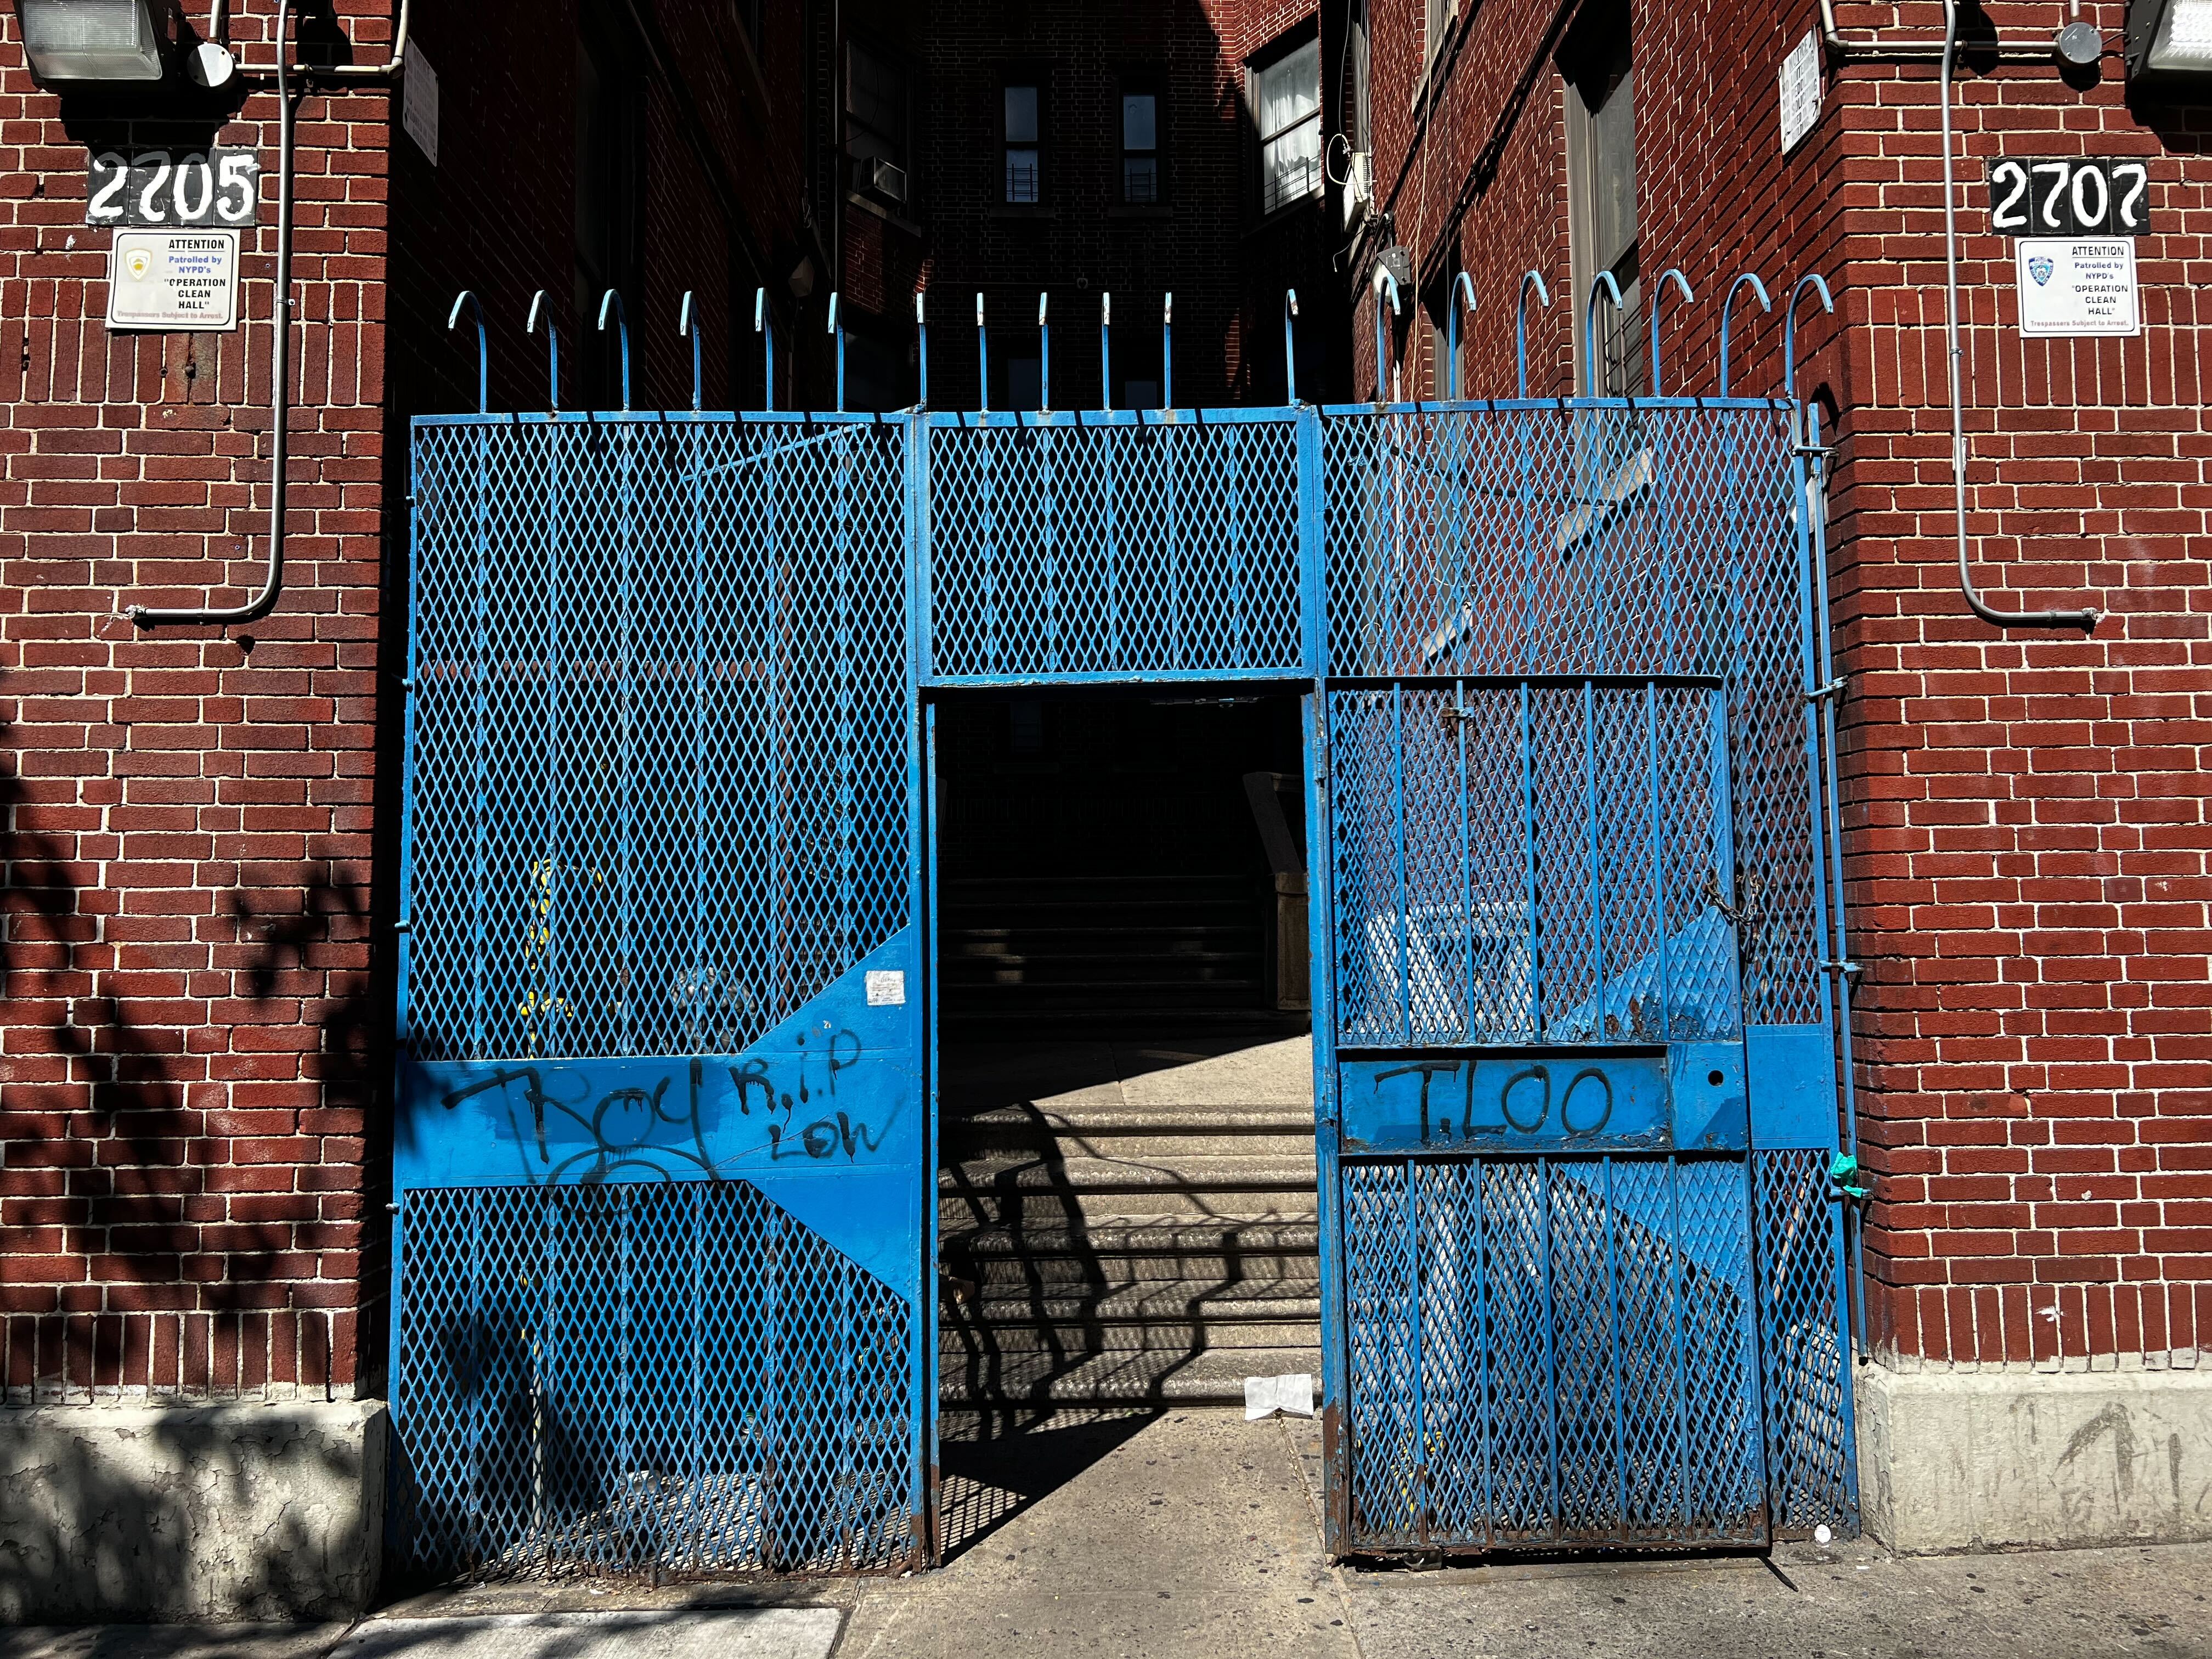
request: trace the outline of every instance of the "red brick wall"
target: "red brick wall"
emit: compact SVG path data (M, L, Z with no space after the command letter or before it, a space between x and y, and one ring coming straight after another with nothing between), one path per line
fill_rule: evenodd
M1679 264L1699 303L1672 307L1664 339L1669 390L1711 390L1718 298L1736 270L1761 273L1779 302L1799 272L1818 269L1836 287L1840 326L1804 311L1799 393L1825 404L1837 450L1829 511L1838 660L1850 677L1842 755L1853 953L1865 964L1855 1028L1865 1156L1881 1179L1866 1237L1874 1346L1935 1360L2044 1362L2194 1350L2212 1316L2212 1005L2204 765L2212 451L2194 372L2212 192L2204 110L2128 109L2116 59L2093 90L2069 88L2045 62L1966 68L1957 84L1972 517L1979 580L2008 608L2094 603L2108 614L2094 633L1994 630L1967 614L1954 570L1942 310L1942 204L1934 66L1853 62L1827 77L1820 126L1786 161L1779 153L1776 71L1815 14L1644 0L1633 13L1644 283ZM1420 64L1418 8L1381 7L1375 42L1377 188L1403 241L1433 272L1455 240L1480 295L1464 382L1476 396L1511 392L1515 283L1534 264L1553 283L1555 307L1530 327L1531 391L1565 392L1583 296L1567 295L1560 90L1548 0L1497 0L1461 17L1452 71L1418 143L1410 109ZM2157 234L2141 245L2144 334L2127 342L2027 342L2017 333L2008 244L1987 234L1983 157L2083 153L2151 157ZM1782 384L1777 324L1739 305L1735 390L1762 392ZM1844 6L1844 28L1940 36L1940 5ZM2005 36L2046 41L2068 9L2047 3L1993 8ZM1437 386L1425 328L1399 335L1408 397ZM1373 386L1369 309L1356 315L1360 392ZM2116 37L2124 8L2103 0L2083 13Z
M520 331L532 289L548 289L571 355L584 345L572 308L574 10L501 0L460 15L417 7L415 38L441 79L440 166L397 131L381 86L308 95L299 112L289 510L283 597L248 626L137 629L120 606L243 599L267 547L269 319L275 246L274 94L257 90L218 137L263 155L262 227L247 242L245 327L226 335L110 336L105 326L106 233L82 224L86 112L33 85L7 14L0 33L0 720L5 908L0 915L0 1372L14 1398L33 1390L377 1387L386 1272L392 891L397 829L401 608L380 602L404 580L407 417L475 404L473 337L444 328L455 289L477 289L489 318L495 407L543 406L544 345ZM799 245L803 160L794 98L788 137L733 43L703 8L647 8L639 56L645 114L644 292L629 298L640 407L688 403L690 354L674 328L680 293L697 294L710 403L758 396L750 291ZM796 2L769 7L763 52L797 88L805 46ZM356 0L337 19L363 63L389 52L388 0ZM248 66L269 64L272 0L234 9L232 33Z
M219 137L264 155L262 223L246 240L244 325L230 334L110 336L104 325L108 233L83 226L84 141L26 72L11 13L0 52L6 198L0 205L0 721L5 721L5 1009L0 1024L0 1304L10 1393L45 1383L348 1389L355 1378L374 1022L369 1008L369 868L383 432L386 92L368 85L305 100L299 116L289 512L283 602L250 627L139 629L120 614L124 604L236 603L254 586L266 548L275 122L274 94L257 91ZM389 49L386 6L367 0L337 8L363 58ZM246 6L232 27L248 65L270 64L269 4Z

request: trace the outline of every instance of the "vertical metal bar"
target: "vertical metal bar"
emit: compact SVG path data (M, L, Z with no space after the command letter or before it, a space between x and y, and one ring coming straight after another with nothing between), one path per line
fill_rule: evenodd
M1669 1264L1677 1407L1677 1438L1681 1522L1686 1535L1698 1513L1693 1487L1688 1395L1689 1380L1686 1340L1686 1315L1682 1281L1682 1259L1685 1249L1680 1206L1680 1158L1671 1152L1666 1158L1669 1213Z
M1176 411L1170 409L1164 412L1164 422L1159 434L1166 522L1165 548L1167 565L1168 666L1179 670L1188 666L1184 653L1184 637L1181 583L1182 537L1180 532L1177 450L1182 428Z
M1542 988L1542 937L1538 903L1538 866L1533 766L1533 719L1529 685L1524 681L1518 687L1519 750L1526 899L1526 930L1529 998L1529 1040L1541 1042L1547 1027Z
M703 426L695 410L690 436L693 483L691 552L693 570L692 613L693 737L693 904L690 978L694 1028L690 1036L695 1052L708 1042L705 1026L709 1000L707 935L707 702L709 675L705 631L707 610L704 538Z
M1297 416L1296 440L1299 485L1298 549L1300 584L1302 659L1307 673L1318 684L1323 674L1327 617L1327 587L1325 567L1326 481L1324 471L1324 428L1318 408L1301 409ZM1308 866L1317 866L1320 856L1310 849Z
M1123 429L1109 422L1103 428L1098 438L1104 483L1101 494L1103 554L1104 563L1104 622L1107 644L1104 661L1095 666L1121 670L1129 665L1121 648L1122 602L1121 586L1117 457ZM1102 367L1107 356L1106 327L1102 322Z
M1058 538L1059 520L1054 447L1056 434L1050 420L1041 416L1036 440L1039 475L1038 504L1041 510L1043 561L1045 659L1050 672L1059 673L1066 667L1061 654L1061 590Z
M556 1326L560 1260L561 1188L546 1189L542 1197L543 1232L538 1316L532 1348L534 1369L538 1382L538 1398L533 1416L533 1534L548 1557L551 1553L548 1512L546 1431L554 1409L551 1398L556 1383L555 1357L563 1346L557 1339Z
M1312 1040L1316 1107L1316 1193L1322 1285L1325 1502L1323 1506L1325 1547L1332 1556L1343 1554L1351 1546L1345 1522L1349 1512L1349 1455L1356 1425L1351 1420L1346 1345L1347 1321L1342 1276L1340 1103L1336 1058L1339 1013L1334 912L1333 792L1329 737L1329 694L1320 677L1302 700L1309 848L1309 949L1312 976ZM1307 567L1307 603L1318 603L1319 561ZM1308 480L1309 497L1318 481Z
M764 905L768 983L762 1009L753 1023L759 1027L777 1024L786 1013L784 960L787 946L782 920L784 899L781 752L784 739L781 703L785 650L781 633L781 589L787 574L781 541L781 529L778 426L767 427L763 494L765 543L762 576L765 592L765 629L757 653L763 665L763 726L766 766L765 829L768 888Z
M835 458L835 552L836 683L838 689L836 744L840 783L838 814L838 967L850 969L857 957L855 859L859 794L855 786L854 669L853 661L851 494L857 428L847 428L832 447Z
M481 1303L483 1190L478 1188L469 1193L467 1331L465 1395L468 1417L468 1553L470 1566L482 1559L483 1537L482 1445L484 1403L482 1382L484 1323Z
M1394 829L1394 872L1395 884L1397 991L1400 1002L1401 1041L1411 1044L1413 991L1410 980L1408 927L1410 901L1408 884L1404 777L1403 682L1395 682L1391 691L1393 725L1392 763Z
M1404 1182L1407 1263L1407 1310L1409 1352L1412 1364L1410 1385L1413 1437L1412 1528L1416 1542L1424 1547L1428 1543L1429 1516L1423 1326L1424 1316L1419 1163L1408 1158L1401 1164Z
M426 430L417 424L410 434L409 474L410 501L415 504L408 523L410 549L403 691L402 787L397 915L395 1011L395 1047L402 1058L410 1052L412 1032L413 902L418 728L424 714L419 684L422 574L426 559L422 526L426 498L422 476L422 451ZM398 1314L398 1245L393 1244L395 1335ZM180 1328L179 1352L181 1364L183 1338Z
M1828 860L1832 890L1833 1000L1838 1025L1843 1109L1844 1149L1856 1163L1858 1152L1852 1010L1856 985L1856 965L1850 953L1845 896L1838 751L1838 708L1842 685L1834 668L1826 544L1825 456L1820 442L1820 410L1817 403L1805 405L1811 477L1806 495L1814 541L1812 567L1816 586L1814 630L1819 647L1826 788ZM1844 1218L1858 1351L1862 1362L1871 1349L1864 1302L1863 1217L1856 1206L1845 1204Z
M1602 839L1598 811L1595 695L1593 684L1586 679L1582 687L1583 732L1585 764L1587 885L1591 940L1595 1020L1589 1041L1604 1042L1607 1028L1607 988L1605 970L1604 913L1602 886Z
M1621 1340L1618 1223L1619 1213L1614 1194L1613 1158L1609 1153L1601 1159L1604 1201L1613 1420L1613 1449L1618 1493L1619 1536L1626 1542L1629 1532L1628 1452L1626 1431L1623 1372L1625 1362Z
M566 792L562 789L561 700L566 678L562 641L563 564L561 506L562 429L557 417L549 417L546 431L548 451L548 494L545 558L547 572L547 654L545 811L547 817L544 911L545 944L544 1035L553 1036L553 1022L564 1014L561 988L562 927L561 871ZM557 1045L540 1045L535 1052L551 1052Z
M627 419L613 428L620 436L622 452L619 494L618 661L619 759L617 787L619 870L617 967L618 970L620 1026L618 1053L626 1055L637 1053L634 1036L635 1000L632 987L641 981L632 949L635 898L633 882L634 772L635 736L632 621L634 584L632 444L635 428Z
M705 1481L704 1407L708 1384L704 1364L705 1302L703 1259L708 1199L716 1188L707 1182L690 1182L690 1272L686 1324L690 1337L688 1376L689 1416L686 1456L687 1472L684 1497L684 1544L681 1554L671 1565L696 1568L700 1565L698 1537Z
M1249 619L1247 613L1245 586L1246 552L1243 480L1243 470L1249 434L1258 428L1242 424L1229 426L1221 435L1226 454L1225 508L1229 558L1229 599L1231 629L1231 664L1239 669L1254 666L1249 647Z
M759 1481L761 1488L761 1566L773 1572L783 1565L775 1542L780 1523L784 1468L781 1438L783 1408L781 1354L791 1335L783 1329L781 1282L787 1256L782 1236L783 1211L771 1201L761 1206L767 1233L763 1284L762 1405L759 1425Z
M1653 887L1656 908L1657 981L1659 990L1658 1041L1672 1040L1674 1000L1668 944L1668 897L1664 850L1664 792L1658 754L1656 682L1647 680L1643 687L1647 766L1646 801L1650 817Z
M1553 1256L1552 1234L1551 1159L1540 1156L1534 1160L1539 1177L1539 1210L1543 1316L1547 1474L1552 1537L1557 1540L1565 1535L1559 1495L1560 1439Z
M915 1519L919 1565L933 1565L940 1548L936 1483L932 1478L939 1416L933 1359L938 1349L938 1298L929 1289L936 1283L939 1243L935 1185L939 1140L934 951L938 929L935 868L935 707L922 701L921 687L924 647L920 623L927 575L928 417L917 412L907 422L905 455L905 551L908 579L906 680L907 752L908 924L915 945L909 969L914 988L907 1007L907 1036L918 1075L923 1117L922 1159L910 1193L920 1243L912 1342L907 1359L910 1401L908 1515Z
M1456 786L1461 885L1459 919L1467 967L1462 1033L1462 1040L1471 1043L1478 1040L1476 1015L1478 983L1474 905L1472 878L1467 727L1473 713L1465 679L1454 681L1453 696L1459 713L1453 723L1456 737L1457 782Z
M1487 1163L1480 1158L1469 1163L1474 1198L1473 1238L1476 1277L1478 1382L1478 1446L1483 1487L1483 1521L1480 1542L1486 1547L1495 1544L1498 1520L1495 1488L1498 1448L1491 1363L1492 1328L1487 1270L1488 1245L1484 1189Z
M489 831L489 692L491 657L489 615L489 465L488 426L479 424L476 432L476 467L471 572L471 646L470 672L471 722L471 863L470 1037L471 1055L483 1055L486 1051L488 837Z
M617 1282L618 1287L618 1322L617 1335L617 1427L616 1471L629 1471L638 1467L635 1441L634 1374L636 1349L634 1328L635 1262L633 1239L632 1197L638 1188L631 1184L617 1185L619 1233Z

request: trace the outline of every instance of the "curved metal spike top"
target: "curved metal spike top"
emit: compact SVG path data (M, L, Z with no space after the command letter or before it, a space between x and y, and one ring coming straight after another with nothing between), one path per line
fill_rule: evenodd
M1662 395L1661 365L1661 324L1665 293L1670 281L1678 290L1685 301L1694 303L1694 295L1683 272L1678 268L1670 268L1660 276L1653 292L1650 322L1650 392L1654 398Z
M834 337L836 346L836 410L840 413L845 412L846 388L845 333L839 325L840 295L833 289L829 301L826 331Z
M1609 270L1599 270L1593 279L1586 306L1585 320L1585 374L1586 395L1592 398L1599 397L1600 366L1597 348L1597 306L1601 289L1609 295L1611 305L1617 315L1626 310L1625 303L1617 281Z
M1737 294L1747 283L1753 290L1764 312L1771 313L1771 301L1761 279L1754 272L1746 271L1735 279L1724 299L1719 329L1717 396L1724 398L1729 395L1730 371L1730 330L1733 306Z
M1809 287L1817 294L1825 313L1833 314L1834 304L1828 285L1820 273L1813 272L1802 276L1793 287L1785 308L1784 351L1785 392L1792 404L1793 416L1801 405L1796 395L1796 380L1797 370L1796 325L1796 313L1798 299Z
M1449 361L1446 397L1455 402L1460 398L1460 313L1459 301L1463 294L1467 311L1471 316L1477 307L1476 295L1470 276L1463 270L1456 274L1452 286L1448 309Z
M1284 329L1284 345L1285 356L1286 403L1294 404L1298 401L1296 383L1295 344L1293 321L1298 315L1297 296L1294 289L1286 289L1285 297Z
M763 357L763 408L766 410L774 410L774 332L769 325L765 301L765 286L757 289L753 329L762 337Z
M1040 337L1040 411L1048 410L1050 405L1049 386L1050 376L1049 329L1048 312L1048 293L1041 290L1038 296L1037 318Z
M472 290L464 289L458 293L450 311L447 325L449 331L457 326L464 305L471 308L476 325L478 358L479 414L489 414L488 386L488 340L481 303Z
M691 350L693 384L692 408L695 413L702 410L701 337L695 315L693 290L686 290L682 297L679 311L678 327L679 337L689 336Z
M1389 313L1394 317L1401 313L1399 289L1395 276L1378 262L1371 283L1375 296L1374 337L1376 375L1374 403L1379 409L1387 400L1385 387L1385 365L1387 360L1385 348L1384 296L1387 292Z
M1110 291L1101 291L1100 336L1102 386L1101 408L1110 412L1113 407L1112 393L1110 343L1111 306Z
M605 292L598 316L598 331L606 331L611 310L617 323L621 362L622 410L627 413L632 408L629 339L627 327L626 311L618 291L611 287Z
M978 290L975 296L975 325L977 338L979 373L979 410L988 412L989 375L988 371L988 336L985 328L985 300L983 291Z
M916 335L918 376L917 396L917 409L927 409L928 404L928 363L926 309L926 290L917 290L915 295L915 314Z
M1526 325L1526 301L1529 287L1533 283L1540 297L1540 304L1547 310L1552 301L1552 296L1540 272L1533 268L1525 272L1521 281L1516 303L1516 338L1517 395L1524 400L1528 396L1528 362Z
M1171 335L1173 296L1171 290L1164 293L1163 313L1162 406L1164 410L1173 408Z
M534 292L526 325L526 335L535 336L541 313L545 319L549 353L549 410L557 412L559 388L559 349L557 326L547 305L547 291L541 289Z

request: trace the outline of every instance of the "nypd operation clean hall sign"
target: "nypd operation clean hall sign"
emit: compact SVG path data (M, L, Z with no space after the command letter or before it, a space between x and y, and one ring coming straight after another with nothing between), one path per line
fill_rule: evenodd
M2021 332L2029 337L2136 336L2141 328L2134 242L2126 238L2021 239L2014 244Z
M240 240L238 232L212 229L172 230L117 229L111 254L107 322L111 328L171 331L227 331L236 323Z

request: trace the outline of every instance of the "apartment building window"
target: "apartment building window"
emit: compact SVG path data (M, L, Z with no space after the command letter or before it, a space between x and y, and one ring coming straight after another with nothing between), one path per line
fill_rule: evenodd
M1139 205L1155 204L1164 200L1158 96L1152 90L1124 85L1121 100L1121 196L1126 204Z
M1560 67L1567 82L1566 121L1570 234L1577 295L1586 296L1600 272L1610 272L1621 290L1625 306L1617 316L1604 306L1598 377L1601 391L1623 395L1640 389L1645 372L1641 329L1635 323L1640 303L1634 88L1627 0L1601 0L1585 7L1561 52ZM1589 366L1578 361L1585 345L1577 331L1577 369L1586 377Z
M1003 89L1002 132L1004 201L1010 204L1035 204L1041 202L1043 149L1042 90L1034 82L1006 84Z
M1449 26L1456 14L1456 0L1425 0L1425 46L1424 62L1431 59L1445 41Z
M1278 59L1249 71L1250 94L1259 136L1261 208L1264 216L1319 191L1322 185L1321 150L1320 45L1317 39L1305 42Z
M894 59L854 43L848 46L846 100L846 148L853 163L853 188L902 204L908 199L908 84L903 67Z

